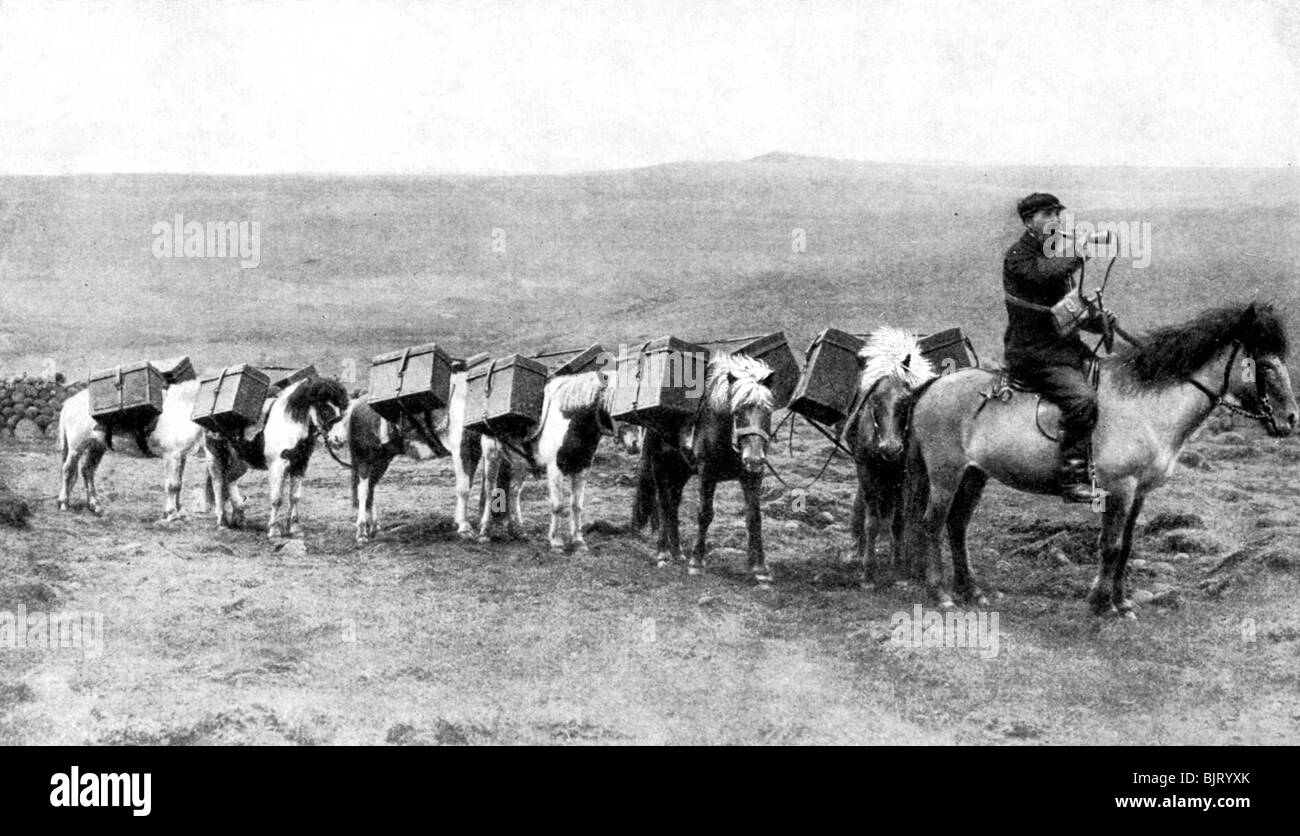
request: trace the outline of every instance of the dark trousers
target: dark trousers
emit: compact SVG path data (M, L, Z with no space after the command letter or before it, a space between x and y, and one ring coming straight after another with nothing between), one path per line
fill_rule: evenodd
M1096 393L1085 375L1078 367L1062 364L1022 364L1011 368L1011 372L1061 409L1062 451L1068 456L1081 455L1081 449L1097 422L1098 412Z

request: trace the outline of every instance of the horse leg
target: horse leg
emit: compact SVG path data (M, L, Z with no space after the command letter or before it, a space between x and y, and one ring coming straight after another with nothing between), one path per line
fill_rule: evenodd
M461 450L454 452L453 463L456 499L454 517L457 527L457 535L463 539L473 539L475 535L473 527L469 521L468 515L469 499L472 488L473 477L478 464L478 448L463 444Z
M92 446L85 451L81 459L80 470L86 493L88 509L94 514L99 515L102 511L97 495L95 484L95 472L104 454L104 449L97 446Z
M77 450L67 445L66 440L61 471L61 486L58 498L58 507L60 511L67 511L68 509L70 495L74 489L78 473L79 461L82 455Z
M956 592L967 601L981 607L989 606L989 600L974 573L970 568L966 536L969 523L987 482L987 476L981 471L972 467L965 470L952 503L947 520L947 531L953 554L954 584Z
M228 487L226 462L223 456L222 442L209 438L205 441L208 457L208 485L213 497L212 505L218 527L233 526L227 515L226 504ZM233 484L229 487L233 491Z
M564 477L556 463L552 461L547 467L547 478L548 498L550 506L550 525L548 535L551 551L560 552L564 551L566 543L561 534L564 508L563 501L563 485Z
M658 503L658 514L660 522L659 547L656 557L656 566L664 567L681 553L679 532L678 517L684 479L661 461L654 464L655 492Z
M929 499L920 523L926 587L941 609L954 609L951 577L943 565L942 542L948 516L961 476L961 471L951 472L930 473Z
M268 474L270 513L268 524L268 539L289 538L289 521L285 506L287 501L286 492L288 477L288 462L278 457L269 463Z
M845 553L842 559L842 563L864 565L864 559L866 552L865 530L866 518L866 506L865 491L860 470L859 473L859 484L855 492L850 528L853 536L853 549Z
M746 507L746 516L748 539L747 545L749 566L755 580L762 586L772 583L772 575L766 563L762 535L761 493L762 475L747 473L740 478L740 482Z
M1089 596L1090 609L1094 615L1107 615L1122 614L1128 617L1136 617L1132 610L1132 603L1123 597L1123 572L1125 565L1123 558L1123 544L1125 532L1130 523L1130 514L1135 504L1136 485L1132 479L1128 484L1108 493L1098 543L1100 554L1100 567Z
M1145 499L1145 495L1137 495L1133 500L1124 529L1118 566L1116 571L1113 598L1120 613L1128 617L1137 617L1134 613L1134 604L1128 597L1125 590L1127 565L1131 554L1136 523L1143 506Z
M501 454L500 447L496 444L485 445L483 456L483 481L482 512L477 540L481 543L490 542L491 527L493 515L493 507L500 499L499 490L497 486L501 462Z
M373 484L370 473L370 469L358 463L353 469L351 480L352 500L355 513L355 541L359 546L368 542L371 536L370 521L370 509L373 496Z
M526 539L523 523L522 510L522 494L528 475L526 468L521 461L518 467L514 467L512 462L507 461L505 467L512 469L502 478L506 485L505 491L509 499L507 522L507 531L510 539Z
M300 521L300 506L303 488L305 481L305 475L296 475L291 473L289 478L290 482L290 537L300 537L304 534Z
M588 470L583 470L570 477L570 535L575 552L584 553L589 550L583 534L584 520L585 489Z
M703 575L705 566L705 559L707 552L707 533L714 516L714 502L717 483L711 473L703 472L700 477L700 498L697 516L698 530L697 538L689 560L687 570L689 575Z
M163 456L165 502L164 507L164 520L169 521L181 518L180 496L182 489L182 481L185 464L185 456L180 453L168 453Z
M365 532L368 538L373 539L377 533L377 515L374 509L377 485L387 471L392 459L384 459L375 463L366 479L365 500L358 512L364 512Z

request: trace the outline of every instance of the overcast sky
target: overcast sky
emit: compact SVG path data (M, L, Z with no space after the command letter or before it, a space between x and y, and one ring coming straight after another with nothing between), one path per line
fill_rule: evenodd
M16 3L0 0L0 172L553 172L630 167L678 160L741 159L776 150L865 160L1021 164L1293 166L1300 161L1300 5L1290 0L1090 1L1070 6L1046 2L646 2L206 2Z

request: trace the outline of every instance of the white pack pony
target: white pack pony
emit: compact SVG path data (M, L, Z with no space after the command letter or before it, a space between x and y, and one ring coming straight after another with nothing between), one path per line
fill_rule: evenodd
M603 435L613 434L627 450L639 447L640 439L637 429L628 425L616 429L608 413L616 377L612 369L555 377L546 384L540 425L526 437L501 440L485 436L483 440L484 484L487 495L508 497L510 524L522 528L521 495L525 478L516 478L513 490L499 493L498 474L503 463L510 464L515 472L546 476L550 508L549 543L553 551L564 551L569 543L578 553L589 550L583 535L586 479ZM492 516L488 507L480 520L479 542L490 541ZM563 533L565 512L564 485L567 480L569 487L567 542Z
M270 513L267 530L270 539L301 536L299 510L304 476L318 437L326 437L349 410L349 395L341 383L331 379L316 377L294 382L269 401L261 428L251 440L238 436L206 432L205 439L217 508L218 526L239 526L243 517L243 503L227 473L243 473L238 464L269 472ZM235 510L228 516L225 511L227 498Z
M362 397L354 400L343 419L336 424L327 437L327 442L333 450L346 453L351 470L351 500L356 513L356 542L362 545L376 536L378 526L374 504L376 487L395 458L404 455L419 462L451 454L456 488L455 520L460 537L474 538L474 530L468 520L468 507L473 478L482 456L482 434L464 429L464 412L467 387L465 371L452 374L448 408L431 411L429 428L424 433L405 422L397 425L380 416ZM507 471L502 477L508 485L510 475ZM489 505L487 493L483 497L484 507ZM430 444L429 431L436 446Z
M59 510L67 511L79 472L84 483L87 508L96 515L103 512L95 487L95 473L106 451L135 458L161 457L163 462L164 520L171 521L184 517L180 504L182 479L187 460L203 448L203 429L190 418L199 387L197 379L170 385L164 392L162 414L138 435L125 430L114 431L94 419L90 414L88 389L83 389L65 401L60 410L59 429L61 484L58 500ZM210 482L206 487L207 500L211 503L213 496Z

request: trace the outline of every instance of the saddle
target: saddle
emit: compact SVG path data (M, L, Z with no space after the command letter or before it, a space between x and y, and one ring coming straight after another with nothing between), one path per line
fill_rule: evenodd
M988 390L979 392L983 400L979 409L981 410L991 401L995 400L1004 404L1010 403L1018 393L1035 396L1035 424L1038 431L1046 438L1054 442L1060 442L1060 410L1055 404L1044 400L1043 395L1032 387L1028 382L1004 368L985 369L996 377ZM1094 390L1098 388L1100 365L1095 357L1088 360L1084 371Z

